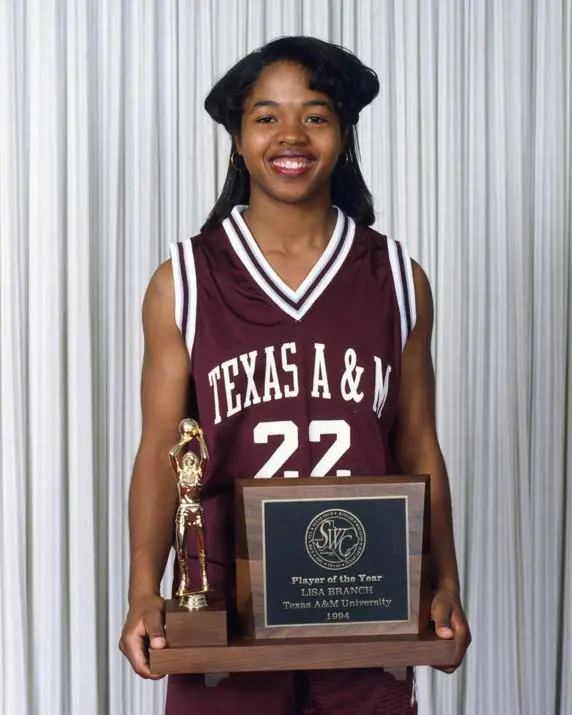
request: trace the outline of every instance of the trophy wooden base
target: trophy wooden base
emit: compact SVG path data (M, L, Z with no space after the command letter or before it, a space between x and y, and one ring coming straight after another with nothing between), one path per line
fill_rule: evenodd
M150 667L153 674L172 674L301 670L320 670L377 667L394 668L419 665L448 666L455 661L455 644L453 640L441 640L432 632L416 635L331 638L272 640L257 640L242 638L230 643L225 647L218 646L188 647L171 647L150 650Z
M227 629L227 616L224 602L220 601L208 602L206 607L196 610L188 610L179 606L178 599L171 599L166 601L165 608L165 630L168 650L180 649L182 647L200 648L210 646L216 647L227 646L228 642Z
M449 666L455 662L455 641L439 639L429 626L432 594L429 585L429 477L368 477L249 480L237 481L236 555L237 579L235 626L243 635L227 634L227 615L222 604L215 602L211 593L208 608L191 611L179 608L177 601L166 602L166 649L150 649L150 670L155 674L183 674L383 668L390 670L418 665ZM331 563L320 551L320 539L309 529L311 524L319 524L339 552L339 534L349 532L354 544L361 549L358 566L341 551ZM287 563L281 558L286 548L290 557ZM385 576L389 574L396 577L389 583ZM349 622L335 622L340 617Z

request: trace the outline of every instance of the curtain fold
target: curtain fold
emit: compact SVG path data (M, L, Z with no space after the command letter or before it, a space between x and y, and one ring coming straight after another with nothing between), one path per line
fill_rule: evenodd
M163 710L164 684L141 681L116 648L125 615L128 578L127 492L140 429L139 384L142 353L141 302L150 276L167 254L168 243L198 232L226 176L229 140L203 110L204 98L217 78L246 52L281 34L309 34L346 45L379 73L382 93L359 120L363 172L374 196L378 229L405 243L430 276L436 306L434 343L439 431L450 474L463 595L474 637L465 665L454 678L419 668L419 695L422 715L495 715L500 712L535 715L572 714L572 546L572 335L571 324L572 124L572 8L570 0L508 0L502 3L449 0L167 0L3 0L0 4L0 469L0 714L156 715Z
M28 559L30 540L28 529L29 495L27 476L28 454L22 437L27 434L29 421L26 406L28 400L27 351L27 246L24 240L17 241L15 237L26 235L28 226L26 181L28 154L25 139L27 132L27 104L24 92L26 68L24 16L21 5L2 3L0 7L0 209L0 513L0 629L2 636L0 651L0 671L5 682L18 687L3 687L0 704L6 712L16 712L19 706L27 713L29 706L30 637Z

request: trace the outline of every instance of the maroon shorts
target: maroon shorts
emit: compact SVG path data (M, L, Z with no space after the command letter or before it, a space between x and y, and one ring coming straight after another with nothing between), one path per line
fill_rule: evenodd
M412 674L409 670L407 679L397 680L394 676L379 669L359 669L331 671L311 671L303 673L281 672L232 674L211 687L207 686L203 675L170 676L167 693L166 715L416 715L417 707L412 699L413 687Z

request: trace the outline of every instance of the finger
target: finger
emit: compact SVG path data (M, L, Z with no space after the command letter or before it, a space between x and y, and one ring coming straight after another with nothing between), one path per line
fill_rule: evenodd
M451 674L455 672L459 666L455 665L446 665L444 666L432 666L434 670L447 674Z
M458 609L454 609L451 618L452 625L455 633L455 637L465 643L467 648L469 646L472 640L471 632L464 613Z
M157 679L161 677L151 673L149 666L148 657L145 641L147 634L144 622L140 621L134 629L124 635L123 639L124 652L130 663L134 671L143 678L152 679Z
M446 639L450 639L454 637L454 632L451 623L451 607L449 603L440 601L433 604L432 617L435 623L435 633L441 638Z
M166 642L165 633L162 615L160 611L153 611L145 614L144 621L146 630L151 648L166 648Z
M466 651L471 641L471 637L467 622L464 617L453 613L452 622L455 638L455 661L458 666L461 663L464 657Z

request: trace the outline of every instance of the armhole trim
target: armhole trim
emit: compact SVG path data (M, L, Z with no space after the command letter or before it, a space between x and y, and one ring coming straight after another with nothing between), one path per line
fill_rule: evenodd
M193 249L191 239L172 244L170 246L175 294L175 320L187 347L188 353L191 358L193 349L196 331L197 301L197 283Z
M392 239L387 239L388 251L393 279L400 316L402 344L402 349L404 348L408 338L416 324L416 314L415 291L413 277L412 262L406 246Z

